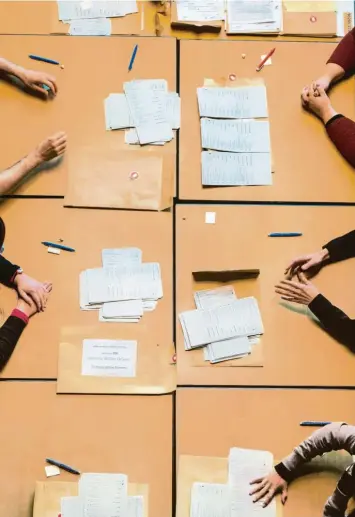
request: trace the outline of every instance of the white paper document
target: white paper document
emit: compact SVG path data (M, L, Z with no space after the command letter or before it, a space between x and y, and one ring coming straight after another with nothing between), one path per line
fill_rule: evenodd
M110 19L102 18L96 18L98 19L78 20L74 20L70 22L69 35L76 36L110 36L112 28Z
M201 130L202 148L208 149L233 152L237 153L242 152L252 153L256 152L265 153L270 153L270 145L269 122L258 120L222 120L206 118L201 118Z
M247 86L231 88L207 87L198 88L197 91L200 117L232 119L266 118L268 115L267 98L265 85L260 85L256 86Z
M58 14L59 20L65 21L70 20L100 18L122 17L130 14L138 12L137 4L136 0L86 0L82 1L68 0L58 0Z
M225 6L223 0L176 0L177 12L178 21L193 22L197 22L220 21L225 19Z
M121 265L129 263L132 264L140 264L142 261L142 250L138 248L132 248L107 248L102 250L102 263L103 267L107 267Z
M142 317L144 311L143 306L143 302L140 298L140 300L133 300L104 303L101 310L101 314L104 319L133 319Z
M201 483L194 483L191 492L190 517L231 517L231 488L227 485L223 484Z
M169 121L167 116L166 101L165 97L155 90L151 88L147 88L144 81L133 81L124 83L124 90L130 111L138 136L141 145L159 141L167 142L173 139L173 135L172 126Z
M166 105L167 117L173 129L179 129L181 121L181 100L178 93L174 92L167 92L165 96L166 98Z
M124 93L112 93L105 99L104 104L105 116L106 130L123 129L133 127L134 123L132 116L131 116L126 97Z
M83 500L79 497L62 497L61 500L61 517L75 517L82 516L83 514Z
M188 311L180 314L179 317L182 328L187 349L199 347L214 342L237 337L250 336L263 333L263 326L257 301L254 297L249 297L234 301L230 304L207 310L198 310Z
M84 510L82 514L85 517L102 517L106 516L115 517L127 517L127 511L128 499L127 492L128 480L126 475L120 474L89 474L83 473L79 480L79 496L83 501Z
M136 376L137 348L137 341L87 339L83 341L82 362L82 375L105 377L118 377L131 378Z
M133 264L116 267L103 268L87 270L87 279L88 299L90 304L119 301L124 300L133 300L140 299L157 300L163 296L162 282L161 278L160 267L158 263L144 263L140 264Z
M79 280L79 287L80 305L80 309L85 311L90 310L97 310L99 309L101 305L99 304L90 304L89 301L89 295L87 277L88 279L87 272L88 271L84 271L80 273Z
M272 172L271 157L270 153L241 153L229 152L207 151L202 151L201 156L202 180L202 185L207 186L239 186L272 185Z
M140 145L140 143L137 131L134 127L130 129L125 131L125 143L129 145ZM165 145L166 142L162 141L159 141L155 142L150 142L151 145Z
M128 496L128 506L127 517L144 517L144 497L142 496Z
M276 517L276 503L275 499L264 509L260 503L253 503L252 498L249 494L250 490L250 481L269 474L273 468L273 457L271 453L266 451L232 448L229 455L228 462L228 483L232 490L231 494L232 502L232 512L231 517L237 517L241 515L246 515L252 517Z
M282 30L282 0L227 0L227 15L226 32L230 34L235 33L276 33Z
M227 360L243 357L251 353L251 345L248 337L238 337L229 339L208 344L207 346L208 352L208 358L212 364L218 363Z

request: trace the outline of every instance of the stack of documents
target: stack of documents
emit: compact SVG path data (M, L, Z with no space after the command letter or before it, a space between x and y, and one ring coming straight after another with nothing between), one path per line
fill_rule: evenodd
M272 471L273 465L273 458L272 454L266 451L262 451L233 448L230 452L228 460L228 484L222 484L199 482L193 484L191 492L190 517L203 517L209 515L216 517L276 517L276 503L274 499L266 508L263 508L261 502L253 503L253 498L249 495L250 491L250 482L255 479L264 476Z
M85 0L81 1L71 0L58 0L58 18L65 23L70 23L69 35L87 36L91 35L96 36L107 36L111 35L111 20L108 18L117 17L123 17L129 14L137 13L138 9L136 0Z
M74 497L61 497L61 517L85 517L104 516L127 517L144 517L144 495L128 496L128 477L123 474L89 474L83 473L80 478L79 483L78 496Z
M220 21L225 19L225 7L224 0L176 0L178 20L184 22L203 22Z
M120 248L116 249L102 249L102 268L84 270L80 275L80 306L82 310L99 310L99 320L105 322L120 322L135 323L139 321L145 311L151 311L155 309L158 301L163 295L160 267L159 263L142 263L142 251L137 248Z
M231 34L240 33L244 34L251 33L279 33L282 29L282 0L227 0L226 33Z
M271 162L270 129L268 120L257 120L265 119L268 115L266 88L264 84L256 84L249 86L238 86L233 88L207 87L198 88L197 92L201 125L201 139L203 151L201 155L202 177L202 184L206 186L272 185Z
M150 80L137 80L124 83L124 93L115 93L106 98L104 103L106 126L106 130L123 129L128 129L125 134L125 143L133 145L143 145L148 144L163 145L174 138L173 130L180 128L180 99L177 93L168 91L167 81L160 79Z
M216 363L246 356L252 352L252 345L259 341L256 337L263 333L263 326L257 302L253 297L237 299L232 285L215 289L198 291L194 295L197 310L189 311L180 314L179 317L185 339L185 351L204 346L204 358L212 363Z

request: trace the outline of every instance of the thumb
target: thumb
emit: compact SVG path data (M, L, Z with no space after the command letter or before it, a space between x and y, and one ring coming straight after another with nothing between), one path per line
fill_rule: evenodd
M308 280L306 276L303 272L299 272L299 275L298 276L300 281L304 284L308 284Z
M318 92L321 97L325 97L326 95L326 93L323 87L322 86L318 86L317 89Z
M306 262L306 263L301 266L301 270L304 271L306 271L314 265L314 261L311 259Z
M286 503L288 496L288 491L286 486L282 491L281 496L281 501L283 505Z

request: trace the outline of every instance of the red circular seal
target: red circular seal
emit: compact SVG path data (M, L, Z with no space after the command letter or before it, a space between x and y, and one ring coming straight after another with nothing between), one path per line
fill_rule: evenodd
M311 23L315 23L317 20L316 16L311 16L310 19Z
M235 81L236 79L236 75L234 74L230 74L229 77L230 82L231 81Z
M129 176L131 180L134 180L138 178L139 176L138 172L134 171L132 172L131 172Z

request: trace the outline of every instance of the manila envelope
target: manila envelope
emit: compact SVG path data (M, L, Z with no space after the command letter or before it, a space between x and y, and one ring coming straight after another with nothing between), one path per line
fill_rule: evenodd
M33 512L33 517L58 517L61 510L61 497L72 497L78 495L78 483L74 482L66 482L46 481L44 482L36 482ZM144 517L148 517L149 513L149 501L148 497L149 491L149 486L146 484L140 484L128 483L128 495L132 496L137 495L142 495L144 498Z
M179 459L177 490L177 498L176 517L190 517L190 509L191 491L193 483L198 482L225 484L228 480L228 458L193 456L181 455ZM277 517L281 517L282 513L282 505L280 499L276 499Z
M104 153L91 148L83 148L68 160L68 174L67 187L64 206L77 207L131 209L160 211L171 207L173 202L174 188L174 180L172 172L165 165L162 157L154 154L144 155L138 151L119 151L108 148Z
M293 12L283 11L283 34L286 35L322 36L327 37L335 37L337 33L337 19L336 12Z
M59 348L57 393L82 393L105 394L153 394L153 395L170 393L176 391L176 366L172 361L175 351L173 344L164 344L157 346L153 336L151 341L143 343L138 340L136 376L132 378L89 376L81 374L82 364L82 345L83 339L113 339L112 334L111 323L95 327L89 327L63 328Z

